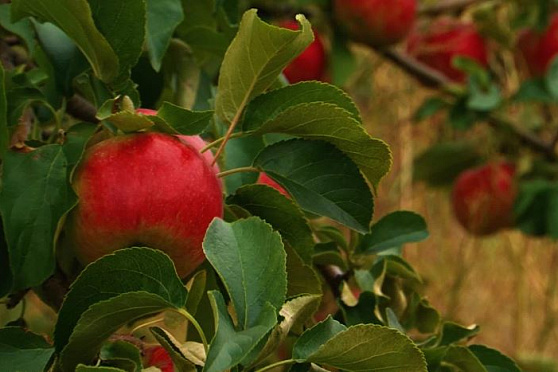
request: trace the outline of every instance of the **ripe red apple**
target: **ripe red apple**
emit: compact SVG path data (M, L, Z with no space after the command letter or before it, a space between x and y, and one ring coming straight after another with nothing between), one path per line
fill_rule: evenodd
M74 176L73 187L79 198L79 203L69 216L66 230L69 241L76 253L77 257L84 265L118 249L133 246L145 246L161 250L168 254L174 262L179 276L184 277L193 271L204 259L202 243L206 230L213 218L222 216L223 208L221 185L214 172L197 151L174 136L152 132L146 132L114 137L96 144L88 149Z
M200 136L194 136L178 135L177 137L188 145L192 146L195 150L199 152L204 149L207 144ZM201 153L203 157L209 165L213 164L214 173L218 174L220 171L219 166L214 161L214 157L212 152L209 150ZM157 115L156 110L140 108L135 111L148 116L153 116Z
M340 25L347 33L350 38L356 41L375 47L383 47L395 44L403 40L409 33L414 23L416 15L417 4L417 0L334 0L334 13Z
M271 178L265 173L261 172L257 181L257 183L267 185L277 190L278 191L282 194L290 198L290 196L288 192L279 184Z
M326 55L324 45L321 36L314 30L314 41L297 57L285 68L283 72L288 81L292 84L309 80L323 80L326 68ZM299 30L299 25L296 21L290 20L286 20L279 23L281 27L293 30Z
M517 194L517 186L514 178L515 174L515 168L513 164L503 162L485 165L481 167L465 171L459 175L454 185L452 197L453 210L459 222L466 230L475 235L488 235L496 232L501 229L513 226L513 207Z
M433 22L426 28L418 28L412 32L408 39L407 48L408 53L413 56L419 61L436 70L442 73L452 80L463 83L466 77L465 73L453 67L452 62L455 57L466 57L472 59L483 66L488 66L488 54L486 42L477 31L473 23L465 23L458 20L447 17L442 17Z
M144 351L145 355L146 367L155 367L159 368L163 372L174 372L174 365L171 357L167 351L161 346L156 346L148 348Z
M551 17L549 27L542 32L531 29L524 30L519 33L517 42L517 46L525 61L530 72L534 76L543 76L546 72L551 62L558 53L558 12Z

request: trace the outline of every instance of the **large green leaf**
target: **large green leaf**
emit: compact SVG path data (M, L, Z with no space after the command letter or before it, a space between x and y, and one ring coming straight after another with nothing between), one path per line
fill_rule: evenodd
M367 180L375 187L391 167L391 153L386 143L380 140L371 137L354 117L354 114L336 105L329 103L314 102L292 106L266 122L255 132L259 134L272 133L280 133L292 135L314 140L321 140L331 143L353 160Z
M480 361L486 368L488 372L521 372L520 368L517 365L513 360L494 349L492 349L483 345L470 345L468 348Z
M285 243L285 250L287 254L286 271L287 269L287 298L292 298L300 295L311 294L322 294L322 283L319 276L312 265L304 262L297 253L290 245L289 243Z
M147 248L129 248L116 251L114 254L108 255L89 265L80 275L72 285L61 308L54 335L56 349L59 353L68 342L73 331L84 312L93 305L102 301L106 301L122 294L141 291L158 296L163 300L177 308L183 307L186 301L187 292L177 274L172 262L168 256L161 252Z
M235 194L227 199L227 204L235 204L243 208L255 216L258 216L267 222L295 249L297 253L307 264L311 263L314 244L312 236L312 232L304 215L297 205L276 190L266 185L247 185L238 189Z
M235 117L239 118L242 111L251 99L263 92L272 84L283 69L313 41L313 34L310 23L301 15L297 16L302 27L302 31L295 31L279 28L268 24L259 19L255 9L246 12L242 18L238 32L227 51L221 68L218 85L219 89L216 98L216 111L220 118L227 122L231 122Z
M61 145L47 145L39 148L28 154L14 153L10 152L6 154L3 165L2 188L0 195L0 210L2 214L5 235L9 250L11 268L14 275L13 289L22 289L37 285L43 282L54 271L54 243L58 224L61 217L74 205L77 199L68 182L68 164Z
M258 345L263 338L277 323L276 309L268 301L259 313L253 325L243 330L237 332L227 310L227 307L221 293L214 291L209 292L214 315L216 319L216 333L210 345L206 363L203 370L205 372L220 372L228 369L240 363L243 358L249 354L252 349Z
M427 238L429 234L427 228L426 223L422 217L416 213L405 211L397 211L385 216L372 226L370 234L365 235L357 248L357 252L369 254L376 254L390 248L397 247L407 243L419 242Z
M0 371L14 371L15 366L18 371L41 371L45 369L54 351L53 347L41 336L27 331L22 328L16 327L8 327L4 328L0 328Z
M115 332L123 326L140 318L152 315L162 311L177 306L165 300L161 295L142 291L124 293L96 303L89 307L80 317L72 332L68 342L63 349L57 362L60 369L64 372L73 372L79 363L91 363L101 348L102 344ZM121 273L121 281L123 276Z
M213 116L213 111L191 111L168 102L164 102L157 112L157 116L164 120L176 133L187 135L194 135L199 134L204 131L209 124Z
M108 83L118 76L119 68L119 61L117 56L109 43L96 27L92 16L92 12L86 0L60 0L56 1L44 0L12 0L12 20L16 21L28 16L34 16L40 20L53 23L65 32L76 44L87 58L97 76L103 81Z
M269 305L278 310L285 301L287 285L286 272L286 256L281 240L280 235L272 230L271 226L255 216L247 219L229 223L219 219L214 219L207 231L203 245L204 251L208 260L220 276L229 294L234 305L240 329L247 329L256 325L261 316L262 312L267 311Z
M294 139L286 141L279 142L265 148L254 161L254 166L260 169L285 188L297 202L303 210L330 218L348 227L364 233L368 232L373 212L373 198L370 190L356 165L342 152L334 146L325 142L300 139Z
M184 13L182 7L181 0L147 0L147 46L151 63L156 72L160 70L162 61L175 29L184 19Z
M337 87L329 84L313 81L307 81L277 89L267 93L258 96L248 105L242 120L242 127L245 131L257 129L268 121L273 119L290 107L301 104L322 102L336 105L344 109L350 113L352 118L360 122L361 120L359 112L353 101L344 91Z
M330 317L317 324L313 327L304 332L296 342L293 349L293 359L301 362L305 361L319 350L321 346L336 335L347 330L347 327Z
M108 42L119 59L119 68L118 75L120 84L128 75L129 71L137 62L141 53L145 37L146 23L146 6L144 1L138 0L121 0L117 1L95 0L87 0L91 9L94 22L98 29Z
M457 370L461 371L472 372L489 372L482 364L479 359L475 356L473 352L466 347L462 346L453 345L449 346L443 359L445 365L449 365L454 366Z
M346 330L338 333L325 342L314 352L304 357L305 361L332 366L347 371L368 371L372 372L386 371L427 372L427 367L423 354L407 336L393 329L376 325L369 324L350 327Z

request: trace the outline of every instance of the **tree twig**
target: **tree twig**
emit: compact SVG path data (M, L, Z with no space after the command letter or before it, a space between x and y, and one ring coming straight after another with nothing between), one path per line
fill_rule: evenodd
M96 117L97 110L95 106L84 98L78 95L74 95L73 97L68 100L66 109L67 113L80 120L92 123L99 123L99 121Z

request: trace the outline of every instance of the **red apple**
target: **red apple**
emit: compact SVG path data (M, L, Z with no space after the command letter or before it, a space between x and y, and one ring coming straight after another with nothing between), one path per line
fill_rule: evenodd
M146 367L155 367L159 368L163 372L174 372L174 365L171 357L167 351L161 346L155 346L145 350Z
M513 226L513 208L517 193L517 186L514 178L515 174L515 168L513 164L501 162L502 163L489 164L478 168L467 170L460 174L455 183L452 195L453 210L459 222L466 230L475 235L488 235L496 232L501 229Z
M96 144L88 149L74 176L73 187L80 201L68 218L67 234L79 260L85 264L121 248L133 246L145 246L161 250L168 254L174 262L180 276L185 277L204 261L202 242L207 228L214 217L221 217L223 212L222 193L220 183L214 172L197 151L174 136L152 132L147 132L114 137Z
M552 60L558 53L558 13L552 15L550 23L547 29L542 32L538 32L532 29L527 29L520 32L518 36L517 46L525 61L530 72L534 76L543 76L546 72Z
M418 28L408 37L407 49L408 53L413 56L419 61L436 70L442 73L452 80L459 82L464 82L466 77L465 73L453 67L452 62L455 57L466 57L471 59L483 66L488 66L488 53L485 41L477 31L474 24L461 22L461 21L447 17L442 17L430 24L428 28L424 29Z
M322 80L326 69L326 55L324 46L320 35L314 31L314 41L297 57L285 68L283 72L288 81L292 84L309 80ZM296 21L286 20L279 23L281 27L293 30L299 30L299 25Z
M178 135L177 137L188 145L192 146L195 150L199 152L206 147L207 143L199 136L194 136ZM203 157L209 165L213 164L214 173L218 174L220 171L219 167L216 162L214 164L214 157L212 152L209 150L202 153ZM135 111L141 114L149 116L153 116L157 115L156 110L140 108Z
M289 198L290 198L290 196L288 192L279 184L271 178L265 173L261 172L259 176L257 183L267 185L275 189L281 193Z
M347 33L350 38L356 41L375 47L383 47L395 44L403 40L408 34L413 26L416 15L417 4L417 0L334 0L334 13L340 25Z

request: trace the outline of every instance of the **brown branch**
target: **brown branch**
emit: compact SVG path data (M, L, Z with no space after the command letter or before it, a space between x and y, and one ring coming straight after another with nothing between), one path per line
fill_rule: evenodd
M482 3L490 0L447 0L433 5L424 6L419 9L419 14L425 16L431 16L431 17L449 13L459 13L463 12L466 8L472 5Z
M97 110L95 106L84 98L78 95L74 95L73 97L68 100L66 109L67 113L71 115L77 119L93 123L98 123L99 121L96 117Z
M430 88L434 88L455 96L456 92L449 89L450 80L417 61L394 50L381 50L378 52L424 85ZM511 133L520 139L522 143L529 147L533 150L543 154L548 159L552 161L558 160L558 158L554 150L555 144L546 142L531 132L519 127L513 122L499 114L493 112L488 114L486 121L493 128Z

